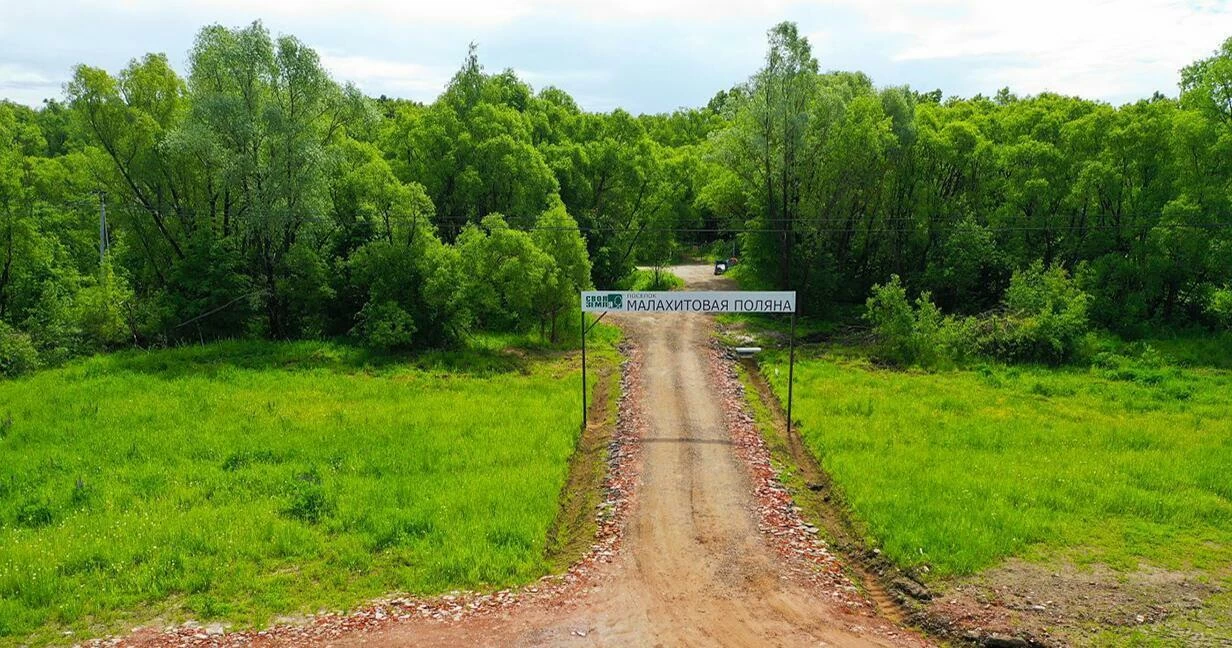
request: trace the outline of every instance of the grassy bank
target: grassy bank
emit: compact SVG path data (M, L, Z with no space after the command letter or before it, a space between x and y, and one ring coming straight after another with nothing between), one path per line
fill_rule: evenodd
M935 373L884 370L849 356L824 354L797 361L795 410L806 443L833 478L869 540L901 565L913 567L927 565L934 575L973 573L1009 556L1063 555L1076 561L1131 567L1143 560L1169 568L1214 568L1232 561L1232 484L1226 469L1232 462L1232 372L1206 369L1146 368L1131 364L1068 370L996 367ZM786 396L786 357L772 354L764 367L780 399Z
M124 353L89 360L0 385L0 644L72 640L150 618L222 619L240 624L265 624L272 616L341 608L390 592L431 593L457 588L486 588L525 582L546 573L545 542L578 433L580 401L577 358L548 351L501 349L506 340L479 338L469 350L407 358L374 357L354 348L324 343L236 343L152 353ZM599 330L610 344L612 330Z

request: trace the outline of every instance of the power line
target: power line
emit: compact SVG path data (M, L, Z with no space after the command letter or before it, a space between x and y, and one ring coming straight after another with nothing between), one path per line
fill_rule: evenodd
M803 225L793 228L652 228L602 227L531 226L524 228L510 228L519 231L535 231L539 230L592 232L663 233L669 232L684 233L710 233L729 234L752 233L916 233L926 230L940 231L958 229L953 225L888 228L880 227L816 227ZM1158 223L1147 228L1109 225L1069 226L980 226L983 230L992 232L1013 231L1050 231L1059 233L1072 232L1153 229L1186 229L1219 230L1232 229L1232 223L1204 223L1196 224L1174 223Z
M172 327L173 330L187 325L205 318L211 315L226 309L238 302L245 299L249 299L258 295L267 293L267 289L260 289L236 298L218 307L190 319L182 322Z
M925 225L928 221L912 216L879 216L872 219L878 223L893 223L920 224L934 229L952 227L970 223L987 230L997 230L1032 228L1045 229L1133 229L1142 223L1072 225L994 226L964 219L952 219ZM817 220L786 217L774 218L759 218L755 220L760 224L794 223L801 227L807 227L815 231L819 229L809 224ZM1219 228L1232 227L1232 219L1225 221L1189 224L1183 223L1154 223L1152 227L1164 226L1211 227ZM716 227L710 228L642 228L643 231L731 231L731 228ZM626 230L640 229L635 227L609 226L579 226L583 231ZM571 230L576 228L565 226L541 226L531 225L526 227L510 227L522 231L545 229L558 229ZM854 225L842 227L828 226L822 229L830 231L866 231L862 226ZM133 204L123 204L112 208L140 212L149 211L144 206ZM786 227L763 227L751 228L747 227L734 228L738 230L785 231ZM304 221L325 222L324 217L304 217ZM1059 214L1050 218L1069 219L1069 215ZM64 206L83 204L78 202L64 202ZM196 210L190 208L187 213L196 216ZM826 218L822 221L836 221L841 219ZM1147 217L1138 217L1139 221Z
M950 231L964 226L970 221L958 220L931 223L909 216L885 216L875 218L873 226L849 225L845 226L825 225L814 225L812 221L787 218L757 219L758 225L735 227L660 227L612 226L543 226L509 227L518 231L578 231L582 233L640 233L661 234L670 233L705 234L794 233L798 234L821 233L837 234L882 233L919 233L923 231ZM1170 222L1110 224L1106 223L1075 225L1069 223L1052 225L990 225L974 222L980 229L990 232L1052 232L1060 234L1111 231L1139 232L1154 229L1180 230L1185 229L1216 231L1232 229L1232 220L1222 222L1182 223ZM137 204L112 205L113 209L142 212L147 210ZM57 203L46 203L64 207L77 207L85 205L88 201L65 201ZM325 218L314 217L304 219L308 222L326 222ZM105 243L101 240L107 234L100 229L100 251ZM793 227L777 226L776 223L795 223ZM1055 218L1069 219L1066 215L1060 215ZM886 227L885 223L893 223L894 227Z

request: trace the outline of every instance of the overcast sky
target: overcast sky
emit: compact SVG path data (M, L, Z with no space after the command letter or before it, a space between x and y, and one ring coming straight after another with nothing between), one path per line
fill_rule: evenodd
M570 2L566 0L158 0L0 0L0 97L33 105L60 94L74 64L83 62L117 72L130 59L150 51L165 52L182 72L196 31L209 22L238 27L260 18L274 34L292 34L314 47L337 80L355 82L364 92L431 101L459 66L470 41L478 43L481 61L489 72L511 67L536 89L553 84L570 92L586 110L607 110L620 106L635 112L657 112L704 104L715 92L744 80L761 65L767 28L782 20L793 20L807 34L823 69L863 70L879 85L908 84L920 90L942 89L946 95L991 94L1004 85L1023 95L1047 90L1122 103L1160 91L1174 97L1180 67L1213 51L1232 31L1232 8L1223 0L843 0L756 2L749 0L624 0L617 2Z

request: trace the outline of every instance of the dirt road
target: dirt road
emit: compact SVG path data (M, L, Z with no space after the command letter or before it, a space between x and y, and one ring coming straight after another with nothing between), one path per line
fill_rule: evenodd
M643 350L645 432L641 446L641 479L630 516L623 549L606 574L577 600L561 607L520 609L502 618L477 618L454 624L416 622L392 626L375 634L347 637L338 645L495 645L630 646L854 646L916 643L915 637L886 638L894 629L884 620L844 613L821 593L791 578L756 526L752 488L746 469L734 453L707 354L712 318L695 315L625 315L618 321L632 341ZM731 289L729 282L713 276L707 265L675 268L691 289Z

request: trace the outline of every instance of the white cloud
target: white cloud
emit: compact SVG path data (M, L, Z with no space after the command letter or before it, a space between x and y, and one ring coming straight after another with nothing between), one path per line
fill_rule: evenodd
M322 64L336 80L353 82L362 90L371 94L384 94L424 101L430 101L440 94L451 77L454 70L407 62L340 53L335 51L318 49Z
M134 14L158 12L214 16L219 19L224 16L258 14L273 20L286 18L327 21L378 21L404 24L412 22L487 25L504 23L532 12L546 2L507 2L498 0L187 0L77 0L80 4L100 8L112 7Z
M255 12L270 19L289 18L304 20L374 20L397 23L444 23L454 25L495 26L526 17L562 16L595 22L653 20L705 22L755 19L763 22L797 7L819 2L806 0L242 0L69 0L79 5L94 8L112 8L133 14L163 12L215 15L247 15Z
M611 75L607 71L600 69L560 69L545 71L520 68L514 68L518 78L530 84L537 89L546 86L560 86L578 82L593 83L601 83L610 80Z
M37 105L44 99L59 96L61 83L52 79L32 68L20 64L0 62L0 97L29 105Z
M1232 30L1232 10L1226 0L873 0L520 0L59 0L52 2L0 1L0 94L29 104L58 93L74 63L85 62L113 69L146 51L166 51L179 66L198 26L214 22L238 26L260 17L274 33L292 33L317 47L327 68L341 81L352 81L367 92L430 100L438 94L461 62L467 41L479 41L482 59L489 69L517 68L536 87L558 84L590 109L623 105L634 110L669 110L681 103L704 103L709 93L745 79L762 63L765 30L781 20L795 20L813 41L824 68L863 69L879 84L908 84L959 94L987 93L1007 85L1020 94L1047 90L1118 101L1176 88L1177 69L1213 50Z
M599 21L620 20L674 20L696 22L706 22L757 19L763 22L770 17L781 14L790 7L809 3L799 0L632 0L597 2L561 0L539 0L527 3L558 12L567 12L583 18Z
M28 85L44 85L52 82L51 80L34 70L21 65L9 63L0 63L0 84L21 86Z
M1037 0L1028 3L955 0L932 2L892 2L883 0L859 4L873 29L901 36L904 45L890 56L894 61L969 60L978 68L973 77L1030 94L1046 90L1091 96L1112 97L1149 93L1142 82L1167 80L1167 87L1174 87L1177 69L1207 54L1232 32L1232 15L1223 3L1164 0Z

